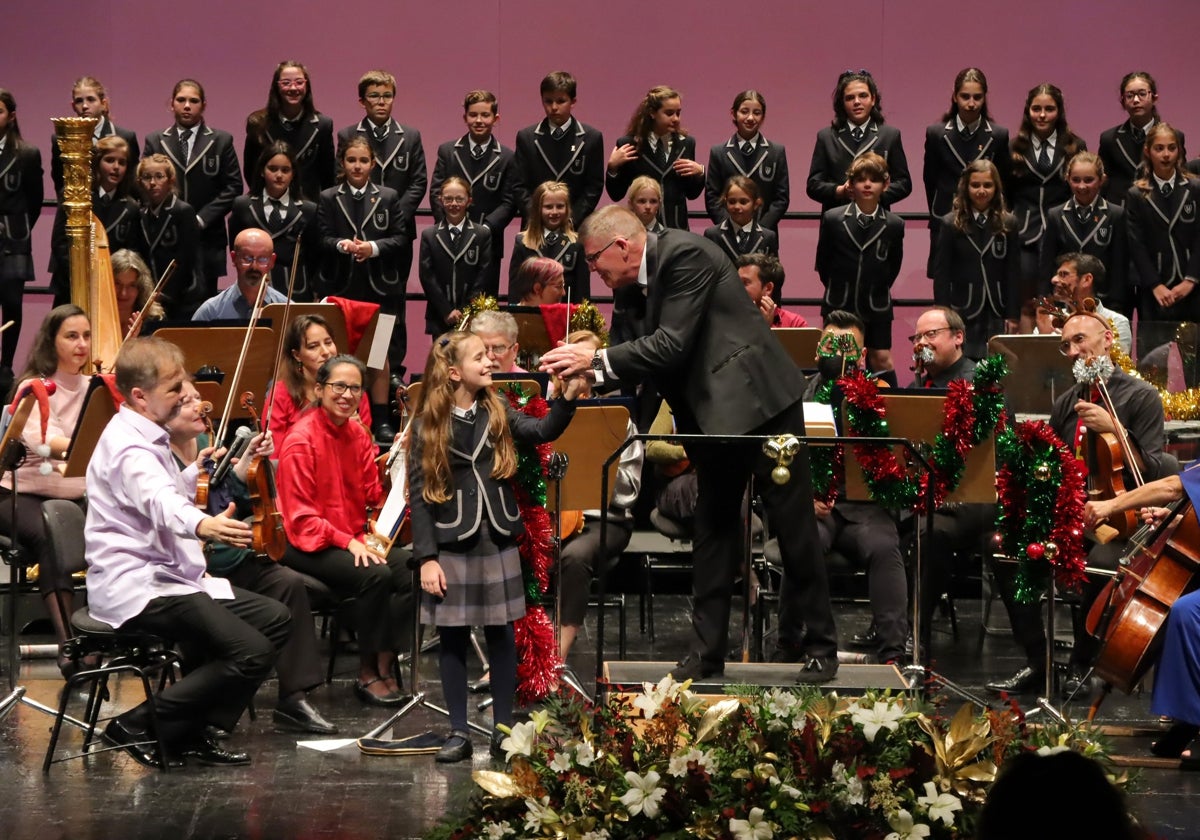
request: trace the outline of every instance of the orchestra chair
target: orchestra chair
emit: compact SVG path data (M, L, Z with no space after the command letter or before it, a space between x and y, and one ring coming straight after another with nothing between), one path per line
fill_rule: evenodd
M92 617L84 606L73 613L71 623L75 635L64 644L64 651L73 662L80 663L87 657L99 656L99 664L90 668L84 667L68 679L63 689L43 764L43 773L48 773L52 764L122 747L91 749L103 704L110 699L109 684L110 677L128 674L136 676L140 682L148 705L153 731L158 732L156 697L168 680L174 681L174 668L181 660L166 640L146 633L122 631ZM64 500L47 500L42 507L50 548L64 568L72 573L86 569L83 542L78 538L83 529L84 513L75 503ZM80 752L55 758L55 754L68 706L77 689L87 688L87 700L83 719L84 741ZM155 746L163 772L167 771L167 754L165 744L157 737L139 746ZM157 687L151 684L151 677L157 678Z
M303 582L308 595L313 619L320 619L320 636L329 638L329 652L326 673L326 684L332 683L337 656L342 652L343 643L342 636L343 627L349 628L353 624L346 617L351 613L354 597L340 598L323 582L307 574L297 572Z
M693 530L691 524L666 516L655 507L650 514L650 520L657 533L635 530L626 549L626 554L635 554L639 559L642 586L639 601L639 628L642 635L647 635L651 643L655 642L654 595L653 579L656 574L687 572L692 568L692 548ZM659 537L665 537L668 542L664 544Z

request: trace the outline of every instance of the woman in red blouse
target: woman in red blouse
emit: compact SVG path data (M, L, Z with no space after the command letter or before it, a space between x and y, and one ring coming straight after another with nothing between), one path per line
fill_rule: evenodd
M407 551L395 550L386 559L369 552L365 543L368 509L381 507L383 494L374 460L376 449L369 431L354 419L363 392L364 364L352 355L336 355L323 362L315 376L316 406L300 415L281 446L277 483L279 502L289 545L282 563L322 581L341 597L353 597L356 629L360 653L360 674L354 690L362 701L376 705L394 705L402 702L395 653L405 642L405 633L411 626L411 573L407 567Z

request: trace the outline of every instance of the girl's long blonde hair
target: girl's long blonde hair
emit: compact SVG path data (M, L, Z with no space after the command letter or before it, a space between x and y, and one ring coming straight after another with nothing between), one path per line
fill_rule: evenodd
M426 364L421 391L415 410L420 421L421 464L424 480L422 497L427 504L446 503L451 497L451 481L449 459L454 392L458 385L450 379L450 369L461 365L466 348L472 340L481 341L477 336L467 332L449 332L435 339ZM494 449L494 462L491 478L509 479L516 473L516 454L508 425L505 401L490 387L481 391L477 398L489 413L488 436Z

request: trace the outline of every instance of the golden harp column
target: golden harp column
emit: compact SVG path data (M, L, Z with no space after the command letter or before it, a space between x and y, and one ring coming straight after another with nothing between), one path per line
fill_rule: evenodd
M93 133L98 120L92 117L72 117L52 119L62 158L64 183L62 200L66 213L66 232L70 246L70 267L71 301L92 315L89 309L89 280L91 259L92 223L91 187L92 171Z

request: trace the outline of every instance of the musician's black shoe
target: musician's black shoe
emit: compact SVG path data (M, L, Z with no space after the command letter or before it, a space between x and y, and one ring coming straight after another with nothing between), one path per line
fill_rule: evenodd
M690 653L685 659L680 661L674 669L670 672L670 676L676 681L681 683L687 680L697 680L712 677L723 677L724 671L724 662L715 663L703 660L698 653Z
M839 664L836 653L827 657L814 656L810 657L796 678L796 683L815 684L829 682L835 678L838 670Z
M162 769L154 743L154 736L147 731L130 728L118 718L113 718L106 727L103 734L106 741L125 750L133 759L144 766L156 769ZM184 760L167 752L167 767L172 769L184 767Z
M1200 733L1200 727L1195 725L1176 721L1171 727L1160 739L1152 744L1150 751L1154 756L1166 758L1178 758L1188 746Z
M492 757L500 761L506 761L506 752L502 745L503 740L507 737L504 732L498 729L494 729L491 736L489 744L489 752Z
M850 639L850 646L857 648L875 649L879 643L878 635L873 624L865 632L853 634Z
M473 748L468 731L453 730L445 742L435 756L435 761L439 763L455 763L471 757L473 753Z
M1071 666L1067 672L1062 685L1062 693L1065 699L1085 698L1089 694L1090 684L1090 673L1088 669Z
M396 434L394 429L388 421L379 421L374 425L373 432L376 443L381 446L391 446L395 438Z
M337 734L337 727L324 718L309 702L305 696L301 695L297 698L291 698L280 701L273 711L273 721L277 729L318 734Z
M202 735L183 745L182 754L193 759L202 766L224 767L248 765L252 762L248 753L225 750L217 741Z
M1031 691L1035 691L1044 686L1045 680L1045 672L1026 666L1019 670L1009 678L986 683L985 687L989 690L1011 694L1018 694Z

